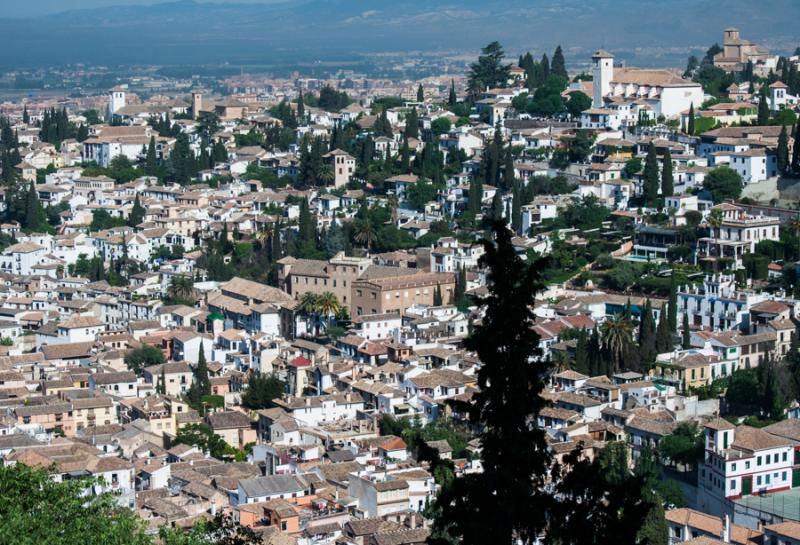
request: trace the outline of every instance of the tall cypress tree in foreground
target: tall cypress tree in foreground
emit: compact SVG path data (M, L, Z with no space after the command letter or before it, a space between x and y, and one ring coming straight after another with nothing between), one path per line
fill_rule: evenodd
M145 163L145 173L149 176L156 176L158 172L157 171L157 158L155 137L152 135L147 149Z
M661 190L662 199L673 195L674 191L673 169L671 155L669 148L666 149L663 159Z
M670 278L670 290L668 302L669 303L668 312L669 324L670 330L673 335L677 334L677 312L678 308L677 301L677 282L674 268Z
M659 181L660 175L657 157L656 148L653 142L651 141L648 148L643 175L642 194L647 205L652 205L658 197Z
M794 137L794 142L792 152L792 157L790 169L794 174L800 174L800 120L795 125L793 133Z
M465 343L467 349L476 351L482 364L477 375L479 389L471 403L461 408L469 413L471 423L484 427L481 434L483 473L466 475L453 481L440 495L437 503L441 511L435 525L464 545L509 544L516 538L525 543L532 542L545 527L547 508L553 499L544 490L550 463L550 454L543 429L531 425L547 402L540 396L550 365L541 358L538 334L532 329L534 297L541 288L542 261L526 264L516 253L511 242L511 233L501 221L492 224L493 241L483 240L485 251L480 263L488 272L489 295L479 302L486 308L485 317Z
M682 328L682 348L687 349L691 348L691 333L689 325L688 312L683 313Z
M695 113L693 101L690 105L688 120L687 125L687 133L690 135L694 135L695 131Z
M762 126L767 125L769 120L769 109L767 104L765 95L762 93L759 99L757 119L757 125Z
M783 125L779 136L776 154L777 154L777 161L778 171L782 174L786 172L789 165L789 160L788 137L786 126Z
M641 358L642 363L646 365L654 361L656 352L656 326L652 311L652 305L648 298L644 309L640 318L638 342L639 342Z
M669 315L668 304L665 304L662 310L658 324L656 334L656 350L658 353L662 353L671 351L673 347L673 339L669 324Z
M560 45L558 45L553 55L552 61L550 69L551 74L562 77L568 79L568 75L567 71L565 67L565 61L562 49Z

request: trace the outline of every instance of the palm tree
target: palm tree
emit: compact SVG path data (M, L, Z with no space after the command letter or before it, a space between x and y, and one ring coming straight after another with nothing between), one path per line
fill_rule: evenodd
M317 309L320 315L324 317L327 323L330 323L331 318L340 315L342 307L334 293L325 291L317 299ZM317 331L317 337L319 334Z
M191 277L183 275L179 275L173 277L168 288L168 293L171 298L179 300L194 300L194 282Z
M334 168L330 165L325 165L319 170L318 178L323 185L327 186L335 180L335 173Z
M316 317L319 311L318 299L319 299L317 295L311 292L306 292L301 297L297 307L297 311L304 315L306 319L306 328L308 331L310 319L316 323Z
M619 369L621 361L629 348L632 344L633 324L621 314L617 314L603 322L601 329L603 343L606 348L611 354L615 369Z
M356 230L355 240L365 246L368 252L375 241L377 237L377 233L371 222L367 219L358 221L355 226Z
M566 352L559 350L552 353L553 354L552 358L553 370L556 372L561 372L566 370L570 368L570 362L569 357Z
M719 238L720 234L720 230L723 220L723 214L721 209L716 207L711 210L707 220L708 224L713 228L715 238Z

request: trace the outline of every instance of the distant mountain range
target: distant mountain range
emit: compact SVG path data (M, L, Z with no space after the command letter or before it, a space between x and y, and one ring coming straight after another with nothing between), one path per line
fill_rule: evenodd
M796 0L666 0L299 0L275 4L210 4L184 0L150 6L128 6L74 11L34 18L18 19L0 18L0 33L3 37L0 53L0 65L11 66L84 62L114 64L148 63L159 64L192 64L230 62L236 64L268 63L276 56L304 56L322 60L333 55L385 51L473 51L495 38L512 51L526 49L551 51L560 42L568 52L598 48L634 50L642 48L644 58L661 48L705 47L720 39L724 26L739 26L745 39L800 42L800 3Z

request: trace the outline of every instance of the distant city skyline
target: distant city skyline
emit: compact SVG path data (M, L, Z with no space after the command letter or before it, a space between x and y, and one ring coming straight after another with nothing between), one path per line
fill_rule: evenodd
M106 7L130 5L143 5L162 4L179 0L71 0L67 4L61 0L28 0L24 2L9 2L3 6L3 12L0 17L34 17L53 14L71 10L101 8ZM284 0L195 0L199 2L214 3L260 3L264 4L277 3Z

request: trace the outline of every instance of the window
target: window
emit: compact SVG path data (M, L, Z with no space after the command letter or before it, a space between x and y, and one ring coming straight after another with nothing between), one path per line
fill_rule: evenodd
M747 461L745 463L745 469L750 469L750 463L751 462Z
M730 482L730 488L731 490L735 490L736 488L736 481L733 479L731 479Z
M762 477L761 476L757 476L756 480L756 484L758 485L762 485L761 484Z
M787 460L787 456L788 456L787 452L784 452L782 455L782 461L786 462Z
M763 457L759 456L757 458L757 466L760 466L762 463L762 458Z

